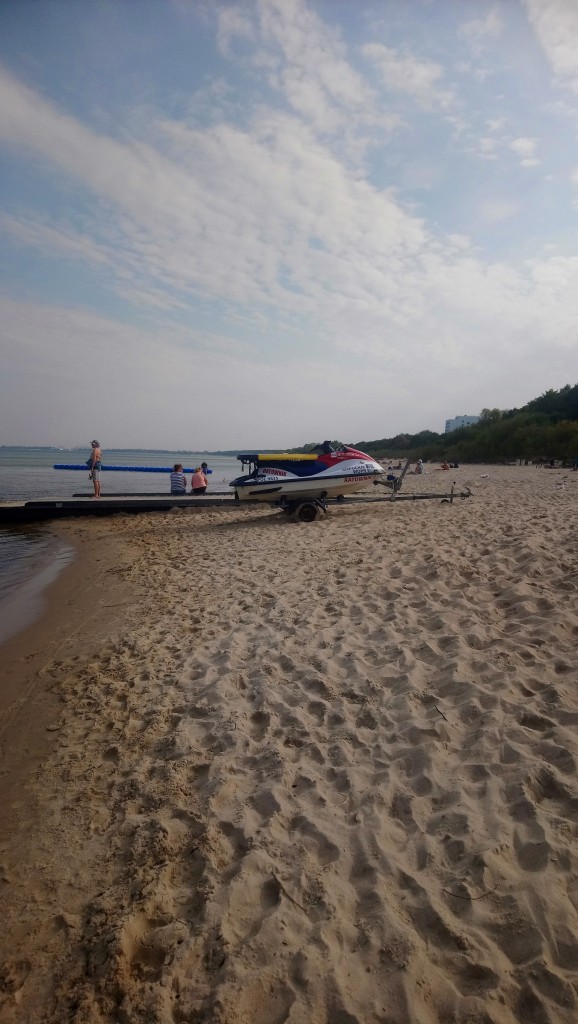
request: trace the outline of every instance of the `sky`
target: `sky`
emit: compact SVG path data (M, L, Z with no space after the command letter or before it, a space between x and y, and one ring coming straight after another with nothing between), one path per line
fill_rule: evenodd
M0 444L79 444L98 436L105 448L129 446L201 450L293 446L330 438L358 442L429 429L442 432L446 418L490 408L516 408L545 391L578 381L578 2L572 0L251 0L2 0L0 18Z

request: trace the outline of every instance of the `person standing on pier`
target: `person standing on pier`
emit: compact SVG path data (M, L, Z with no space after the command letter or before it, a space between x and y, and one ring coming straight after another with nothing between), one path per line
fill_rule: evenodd
M96 440L91 441L91 457L89 461L90 477L93 483L95 498L100 498L101 492L100 476L102 465L102 453L99 442Z

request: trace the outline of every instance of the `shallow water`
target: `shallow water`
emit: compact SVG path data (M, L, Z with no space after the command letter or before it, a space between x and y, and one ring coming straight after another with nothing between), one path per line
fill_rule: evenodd
M0 531L0 602L4 601L14 590L41 567L47 564L58 549L59 543L44 526L32 524L23 526L4 526Z
M33 623L43 611L45 589L54 581L62 569L73 560L73 549L47 533L43 536L33 540L31 536L24 538L17 537L5 538L0 532L0 552L4 552L12 544L11 557L8 563L8 571L4 577L0 576L0 645Z

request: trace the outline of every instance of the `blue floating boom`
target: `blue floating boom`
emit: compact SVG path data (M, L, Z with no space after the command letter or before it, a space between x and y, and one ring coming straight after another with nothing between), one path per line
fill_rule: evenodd
M132 466L121 466L103 465L102 470L108 472L136 472L159 473L171 473L174 467L154 467ZM60 470L89 471L90 468L86 463L81 465L63 464L57 464L53 465L53 469ZM185 468L182 473L193 473L195 469ZM204 471L208 474L212 473L211 468Z

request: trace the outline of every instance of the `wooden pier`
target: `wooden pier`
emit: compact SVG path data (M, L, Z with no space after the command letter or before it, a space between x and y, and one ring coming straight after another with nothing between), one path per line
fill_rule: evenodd
M208 494L179 496L153 493L121 493L96 499L91 495L76 494L69 498L51 498L0 503L0 524L21 524L66 517L89 516L102 516L123 513L137 513L167 511L173 508L212 508L231 509L265 504L262 500L238 502L232 492L216 491ZM458 498L463 500L473 495L469 487L456 491L454 482L449 491L440 493L399 493L399 486L395 487L379 481L381 493L370 493L326 498L325 504L331 506L338 504L352 505L365 503L378 504L387 504L405 501L439 500L443 503L453 504ZM312 500L305 497L298 504L311 504ZM389 486L389 490L384 494L382 488Z
M204 508L208 507L233 508L239 505L232 494L219 494L193 495L182 496L149 494L121 494L98 498L75 495L70 498L50 498L26 501L4 502L0 503L0 524L10 524L27 523L66 517L89 516L103 516L124 513L136 513L166 511L172 508Z

